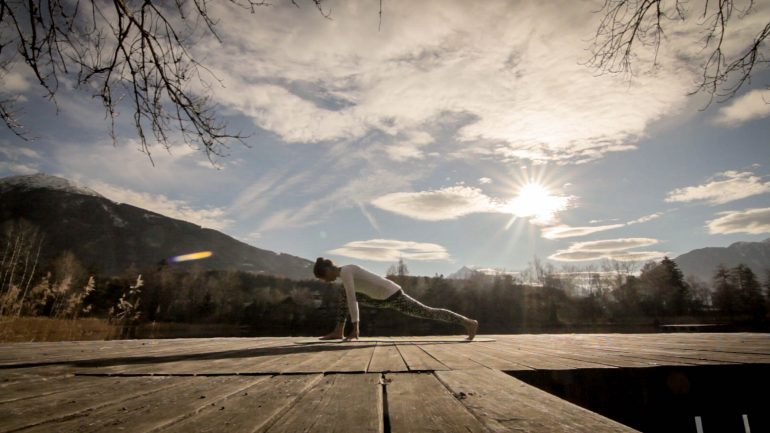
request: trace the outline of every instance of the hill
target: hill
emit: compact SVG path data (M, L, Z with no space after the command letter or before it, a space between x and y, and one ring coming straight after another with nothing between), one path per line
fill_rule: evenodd
M114 202L93 191L62 178L41 174L25 176L13 176L0 179L0 223L10 220L24 219L39 227L46 235L41 257L43 261L52 259L67 249L72 251L80 261L93 271L103 275L119 275L131 266L140 268L157 265L169 257L200 251L212 251L211 257L188 264L175 264L174 266L197 266L209 270L240 270L299 279L312 278L312 262L303 258L256 248L220 232L130 205Z

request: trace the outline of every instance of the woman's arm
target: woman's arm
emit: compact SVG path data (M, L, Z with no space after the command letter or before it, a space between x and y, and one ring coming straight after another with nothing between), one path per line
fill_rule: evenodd
M346 301L346 295L344 287L340 287L338 293L336 315L337 321L334 330L327 334L318 338L322 340L335 339L342 339L344 336L344 329L346 321L347 312Z

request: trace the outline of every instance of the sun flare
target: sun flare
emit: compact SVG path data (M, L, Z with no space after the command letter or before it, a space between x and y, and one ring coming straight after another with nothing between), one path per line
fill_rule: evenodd
M506 204L505 209L515 216L525 218L530 218L539 223L547 223L552 221L555 217L556 213L566 209L569 202L569 197L559 196L553 195L549 189L542 185L537 183L529 183L520 188L518 195Z

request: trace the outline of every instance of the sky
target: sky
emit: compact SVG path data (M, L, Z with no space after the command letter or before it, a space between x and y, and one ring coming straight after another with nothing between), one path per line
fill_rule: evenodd
M592 267L607 259L638 263L681 255L696 248L770 239L770 70L757 69L751 82L732 98L710 103L706 94L694 93L705 55L699 2L686 3L687 20L670 23L653 68L651 49L638 51L632 74L604 74L586 64L602 1L455 1L383 1L382 22L376 1L324 1L327 20L309 3L278 2L250 13L225 2L210 5L220 37L199 39L191 50L213 75L203 74L222 118L232 130L248 134L244 145L234 142L211 162L204 152L179 140L168 150L152 143L152 162L140 149L127 106L117 119L117 141L113 143L101 103L86 90L61 86L55 108L22 64L13 65L0 84L0 93L17 97L18 117L34 139L25 142L3 126L0 130L0 177L41 172L68 178L109 198L215 229L256 247L308 258L327 257L339 264L355 263L382 274L402 257L413 275L449 274L464 266L523 271L535 258L558 267ZM770 0L756 1L753 14L732 16L724 44L726 54L736 53L768 23Z

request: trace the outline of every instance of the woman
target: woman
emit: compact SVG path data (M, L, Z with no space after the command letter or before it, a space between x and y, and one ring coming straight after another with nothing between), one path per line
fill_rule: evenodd
M401 287L392 281L372 273L354 264L338 267L330 260L319 257L314 265L314 273L316 277L328 282L341 278L344 288L340 293L337 312L337 325L333 331L319 339L342 339L346 320L345 301L347 299L347 309L350 315L353 327L346 339L359 339L359 319L358 300L365 305L377 308L390 308L412 316L453 323L464 326L468 335L467 340L474 340L478 327L478 322L446 309L432 308L425 305L406 294Z

